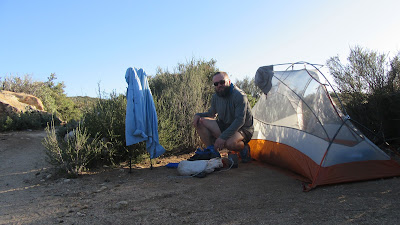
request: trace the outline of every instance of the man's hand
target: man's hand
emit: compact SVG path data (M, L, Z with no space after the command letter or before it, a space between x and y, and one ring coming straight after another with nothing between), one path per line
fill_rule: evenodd
M196 129L197 128L200 118L200 116L199 115L195 115L193 119L193 125Z
M222 150L225 146L226 140L219 138L217 138L214 144L214 148L217 150Z

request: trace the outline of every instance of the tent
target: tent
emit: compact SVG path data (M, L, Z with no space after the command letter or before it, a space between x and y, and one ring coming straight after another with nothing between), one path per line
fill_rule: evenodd
M331 88L330 83L317 67L316 65L305 63L303 69L293 69L293 66L300 64L296 62L283 71L274 71L274 66L268 66L260 67L256 73L255 82L264 92L252 110L254 118L254 135L249 143L251 150L251 155L254 159L283 168L290 171L305 182L304 188L306 192L319 185L392 177L400 175L400 165L362 134L352 123L350 117L337 108L331 97L327 87Z

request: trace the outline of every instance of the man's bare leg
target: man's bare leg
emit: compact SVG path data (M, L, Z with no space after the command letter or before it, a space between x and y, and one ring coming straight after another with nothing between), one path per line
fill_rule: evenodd
M244 141L244 137L238 132L236 132L232 137L228 139L226 145L229 150L239 152L240 157L242 158L242 162L244 163L252 161L251 160L250 151L249 146L244 144L243 139Z
M227 148L232 151L239 151L243 150L244 146L245 146L243 141L244 137L238 132L236 132L232 137L227 140L226 145Z
M197 131L203 143L207 146L213 145L215 141L216 138L220 136L221 132L215 119L210 118L206 117L202 117L204 118L200 118L199 123L196 128Z
M188 159L189 161L200 160L208 160L212 158L219 158L221 157L219 152L215 149L214 148L214 144L216 139L221 133L217 123L215 119L206 117L202 118L196 118L196 116L195 115L194 122L193 126L194 125L202 141L206 146L207 148L203 150L199 149L193 156Z

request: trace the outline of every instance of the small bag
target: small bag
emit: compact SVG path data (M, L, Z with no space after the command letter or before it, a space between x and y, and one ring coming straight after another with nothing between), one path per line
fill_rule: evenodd
M212 158L214 159L206 160L201 160L189 161L185 160L180 162L177 169L179 174L183 176L189 176L199 174L202 172L210 173L214 171L216 168L220 168L223 166L221 158Z

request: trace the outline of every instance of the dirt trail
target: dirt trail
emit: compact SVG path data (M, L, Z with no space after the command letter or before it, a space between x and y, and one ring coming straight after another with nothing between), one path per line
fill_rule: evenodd
M128 168L118 168L80 177L76 179L55 178L50 172L50 167L46 164L44 151L41 141L45 135L45 131L24 131L22 132L0 133L0 224L174 224L398 224L400 220L400 179L397 178L319 187L308 193L302 192L301 183L276 171L255 162L248 164L239 164L239 168L223 172L215 172L203 178L178 177L177 170L164 167L165 163L182 161L186 156L158 160L155 168L151 170L146 166L136 166L130 174Z

